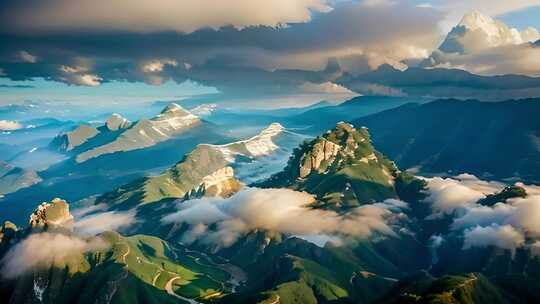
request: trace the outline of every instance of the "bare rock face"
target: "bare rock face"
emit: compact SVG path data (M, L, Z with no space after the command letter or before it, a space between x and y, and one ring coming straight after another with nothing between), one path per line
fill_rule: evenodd
M69 210L69 204L64 200L58 198L54 198L49 204L45 202L38 206L36 210L31 214L30 218L29 223L32 228L39 228L60 227L60 226L69 228L73 223L73 217Z
M322 168L321 165L324 161L327 164L331 164L334 160L341 147L338 145L328 140L321 138L319 142L315 143L311 151L303 157L300 169L300 177L303 178L309 175L311 172L316 171L319 173L323 173L325 168Z
M314 140L310 148L301 156L299 170L299 177L303 179L313 173L324 174L336 161L341 162L346 159L356 159L367 164L371 161L377 162L378 160L369 142L369 135L367 129L363 128L357 130L352 124L341 122L336 125L336 128L327 132L323 135ZM365 148L359 150L363 146ZM363 155L365 153L369 154Z
M106 122L106 127L111 131L116 131L121 129L125 129L129 127L131 123L128 119L125 118L120 115L115 113L116 114L112 114Z
M238 192L244 185L234 177L234 169L228 166L218 170L211 174L204 177L200 185L195 188L186 194L185 199L191 199L203 197L229 197Z

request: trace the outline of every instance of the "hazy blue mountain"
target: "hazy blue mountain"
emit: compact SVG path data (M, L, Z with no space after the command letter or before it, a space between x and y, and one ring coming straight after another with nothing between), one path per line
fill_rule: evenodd
M36 172L12 166L10 164L0 161L0 197L23 188L29 187L35 184L40 182L42 180Z
M346 74L338 80L338 83L356 92L373 95L406 96L419 96L461 98L474 98L482 100L495 100L500 101L515 98L527 98L533 96L540 96L540 78L520 75L480 76L463 70L438 68L428 69L410 67L403 71L398 70L389 65L382 65L376 70L355 76Z
M527 181L540 181L540 161L539 145L540 141L540 125L535 117L540 115L539 99L530 99L492 103L469 100L465 101L453 100L440 100L421 105L411 104L358 119L353 123L367 126L374 135L372 139L375 145L403 168L416 168L419 172L430 173L457 174L466 172L480 176L503 178L517 178Z

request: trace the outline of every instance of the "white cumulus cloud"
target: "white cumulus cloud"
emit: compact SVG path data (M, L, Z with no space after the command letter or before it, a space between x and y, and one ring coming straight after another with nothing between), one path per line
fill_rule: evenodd
M249 188L229 198L207 198L188 201L178 204L178 211L163 218L163 223L187 223L191 228L184 237L184 242L191 242L197 240L222 246L230 246L241 236L253 230L258 229L270 230L298 236L329 235L342 235L366 238L375 233L391 236L398 236L387 222L394 218L402 219L404 215L398 211L407 206L404 202L392 200L375 205L365 205L354 209L344 216L332 211L311 208L314 198L309 194L286 189L265 189Z
M108 212L102 212L94 214L89 215L76 220L74 227L74 231L79 234L84 235L96 235L103 232L111 230L117 230L123 228L128 227L136 222L136 215L134 211L128 211L124 212L116 211L110 211Z

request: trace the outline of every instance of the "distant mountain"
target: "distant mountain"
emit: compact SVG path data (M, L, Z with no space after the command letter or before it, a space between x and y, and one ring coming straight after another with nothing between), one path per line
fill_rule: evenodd
M76 162L83 162L101 155L119 152L129 151L149 147L166 140L187 130L201 123L200 119L176 104L173 103L168 106L157 116L151 119L143 119L134 123L133 126L129 127L114 140L108 143L83 152L76 156Z
M347 74L341 77L337 82L353 91L368 95L401 96L451 97L458 98L475 98L481 100L491 100L500 101L515 98L527 98L533 96L540 96L540 78L518 75L482 76L473 74L463 70L439 68L428 69L411 67L403 71L398 70L388 65L382 65L376 70L355 76Z
M143 178L104 195L97 200L96 204L104 203L110 206L114 206L118 204L122 206L156 202L168 198L181 198L194 192L201 191L201 188L208 189L215 185L215 190L221 195L218 189L229 190L237 190L237 182L233 179L234 175L231 167L236 163L269 155L279 147L273 141L285 131L282 125L272 124L257 135L249 139L221 145L215 145L203 144L199 145L182 160L175 165L159 175Z
M367 126L374 135L372 139L375 145L403 168L413 168L419 172L435 174L440 173L457 174L464 172L493 178L517 178L527 181L540 181L540 127L536 118L540 113L540 99L531 99L493 103L475 101L441 100L421 105L415 104L406 105L356 120L354 123Z
M87 125L80 125L72 131L59 135L52 140L51 146L61 151L70 151L86 142L90 139L96 136L99 132L97 128Z
M0 161L0 197L4 196L4 195L9 193L14 192L20 189L25 188L40 182L42 180L36 172L12 166L5 162Z
M400 170L396 164L385 157L371 141L376 137L372 130L342 122L326 132L298 146L284 168L267 180L243 187L233 171L239 163L260 161L277 150L277 143L291 132L275 123L251 139L220 145L200 145L182 160L159 176L147 178L122 187L84 206L73 216L66 201L59 199L38 205L30 215L29 224L19 228L9 221L0 226L0 258L3 264L0 279L0 298L2 302L24 303L33 301L59 303L104 302L117 303L167 303L175 301L225 303L471 303L538 303L540 260L535 252L536 238L518 239L520 247L488 246L479 240L478 246L467 246L463 232L453 229L459 212L433 217L433 203L426 199L432 190L430 182ZM538 198L535 188L515 185L495 191L463 206L465 212L478 208L481 222L493 212L517 212L515 208L534 201L512 201ZM287 196L271 196L277 190L313 197L313 201L299 207ZM120 232L107 231L91 237L83 233L117 225ZM439 101L422 105L407 105L387 112L410 108L419 109L451 101ZM181 215L187 221L171 222L162 219L186 210L190 211ZM242 191L256 191L254 195L242 204ZM433 236L442 240L436 246L433 241ZM227 246L214 244L227 239ZM261 198L269 207L256 202ZM213 216L223 221L211 222Z
M189 110L191 113L197 116L201 117L210 116L217 108L218 107L217 104L201 104Z
M162 111L159 115L150 119L142 119L134 123L131 122L119 114L114 113L106 120L104 125L96 127L86 124L82 124L73 130L59 135L51 142L50 146L54 149L74 155L77 162L81 163L100 156L117 152L123 152L147 148L168 140L202 123L198 117L174 103L170 103Z
M428 98L389 97L391 96L359 96L346 101L338 105L322 105L315 108L311 108L301 113L284 119L288 124L302 126L310 126L309 133L318 134L323 131L334 127L337 122L342 121L350 121L354 119L396 107L411 102L424 103L432 100Z

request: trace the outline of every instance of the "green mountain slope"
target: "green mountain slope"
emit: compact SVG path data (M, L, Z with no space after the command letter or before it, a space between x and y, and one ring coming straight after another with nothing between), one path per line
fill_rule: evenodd
M315 194L320 203L330 208L349 208L372 202L381 201L388 198L398 198L395 187L395 179L400 173L395 165L373 147L368 130L364 128L356 128L346 123L338 123L336 127L313 140L305 143L295 150L285 169L258 186L267 187L287 187Z
M40 215L34 222L41 224L18 230L10 224L3 225L0 231L0 256L4 256L8 250L22 249L25 257L32 252L24 251L31 246L29 242L42 238L49 239L59 246L55 240L71 240L76 247L82 242L93 248L83 251L70 250L68 255L60 255L56 258L38 263L15 276L0 277L0 297L4 303L29 303L37 301L43 303L169 303L188 302L192 299L203 299L218 298L231 291L231 275L209 257L193 253L182 247L175 246L156 237L141 235L125 237L115 232L106 232L95 237L85 238L73 234L66 222L58 220L60 211L67 211L66 217L71 218L66 202L58 200L46 205L34 214ZM45 250L55 252L54 248ZM10 261L4 259L5 264Z

